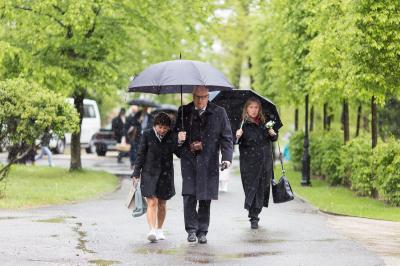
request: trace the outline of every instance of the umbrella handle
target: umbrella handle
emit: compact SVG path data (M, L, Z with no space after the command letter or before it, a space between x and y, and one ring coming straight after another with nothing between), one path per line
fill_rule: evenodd
M242 121L239 129L242 129L244 122L244 118ZM235 144L238 144L239 138L236 138L236 140Z
M183 89L181 84L180 88L181 86L181 127L182 125L181 131L184 131L184 127L183 112Z

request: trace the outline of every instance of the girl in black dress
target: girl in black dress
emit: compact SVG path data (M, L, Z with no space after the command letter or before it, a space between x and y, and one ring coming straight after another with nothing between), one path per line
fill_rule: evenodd
M246 103L243 110L243 126L236 133L236 137L239 141L240 163L240 170L243 188L245 195L245 199L244 208L248 210L248 216L250 219L252 229L258 229L259 214L263 207L268 207L269 194L271 178L273 177L272 141L276 141L278 137L277 133L271 128L267 127L266 123L268 122L265 116L262 112L261 102L256 98L250 98Z
M179 156L178 149L178 144L176 135L170 131L171 123L170 117L165 113L159 113L155 118L153 124L153 128L145 130L141 138L136 160L134 166L134 170L133 175L134 179L141 178L141 184L140 188L142 194L146 199L148 205L147 214L147 218L150 229L150 231L147 237L149 241L153 242L157 240L164 240L165 236L162 229L166 214L166 201L175 195L173 165L173 152Z

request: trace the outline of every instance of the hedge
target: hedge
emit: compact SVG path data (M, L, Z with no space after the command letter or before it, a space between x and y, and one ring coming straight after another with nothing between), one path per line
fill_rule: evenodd
M375 149L371 149L371 145L369 136L360 136L350 141L345 145L342 144L342 135L340 131L335 131L323 132L317 131L310 134L310 144L311 170L312 174L325 178L328 183L332 185L343 185L348 187L358 195L363 196L377 197L394 206L400 206L400 140L391 139L385 143L381 141ZM303 150L303 143L304 133L300 131L292 135L289 146L295 170L301 170L301 161Z

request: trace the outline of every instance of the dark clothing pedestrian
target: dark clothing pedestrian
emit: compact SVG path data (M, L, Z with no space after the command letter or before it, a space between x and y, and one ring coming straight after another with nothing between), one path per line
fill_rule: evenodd
M222 161L232 161L233 145L230 124L225 109L211 103L209 101L205 110L196 110L193 103L183 106L183 112L184 128L181 128L181 122L182 112L179 108L176 126L176 131L186 131L186 141L182 144L181 155L181 168L183 184L182 187L182 194L184 198L184 206L185 228L188 233L194 232L198 235L207 234L209 222L210 204L212 200L218 199L219 174L219 153L222 152ZM196 152L191 152L190 145L195 141L201 141L203 147L202 151ZM199 201L199 210L196 212L197 201Z
M193 232L197 235L202 233L207 234L210 220L210 208L211 200L203 200L197 201L195 196L188 195L183 196L184 210L185 230L188 232ZM198 211L196 211L197 205L198 203Z
M184 128L182 131L187 131L187 140L182 144L181 161L181 168L183 180L182 195L195 195L197 200L218 200L219 170L219 152L222 152L222 161L232 161L233 145L230 124L224 109L214 104L209 102L206 109L201 116L196 111L193 103L183 106ZM190 142L200 139L203 143L203 150L199 154L195 154L190 151ZM181 112L179 109L178 114L176 131L181 131Z
M178 142L176 134L172 132L168 132L161 140L156 136L155 130L153 128L143 131L135 163L135 166L133 174L134 177L141 177L141 192L144 197L156 197L163 200L167 200L175 195L173 162L173 155L174 153L179 156Z
M120 117L122 116L116 116L112 121L112 130L114 134L115 140L118 142L116 143L121 143L122 138L125 134L125 121Z
M115 139L118 142L116 143L121 143L122 139L122 138L125 134L125 110L123 109L121 109L121 111L118 116L113 119L112 122L112 129ZM119 151L117 159L118 163L121 163L123 157L127 156L127 153L125 152Z
M244 208L249 210L249 219L258 221L258 215L261 211L262 207L268 207L271 177L273 179L273 170L272 141L277 141L278 135L272 137L269 135L265 125L259 125L248 120L243 124L243 133L239 140L240 164L240 171L245 197Z
M48 148L51 138L52 138L52 134L48 131L45 131L42 136L41 138L40 145L43 146L47 146Z

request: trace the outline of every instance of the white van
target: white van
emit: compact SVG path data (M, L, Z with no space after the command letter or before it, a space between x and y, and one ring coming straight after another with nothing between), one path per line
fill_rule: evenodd
M101 121L99 109L96 101L88 99L84 99L83 103L84 105L84 111L82 123L81 128L81 137L80 139L81 143L81 147L85 148L86 152L91 153L95 151L95 147L92 141L92 137L95 133L99 131L101 127ZM64 153L65 145L70 145L71 141L71 133L66 133L63 139L57 138L53 138L50 142L50 148L56 153ZM71 97L66 100L73 106L74 101Z

